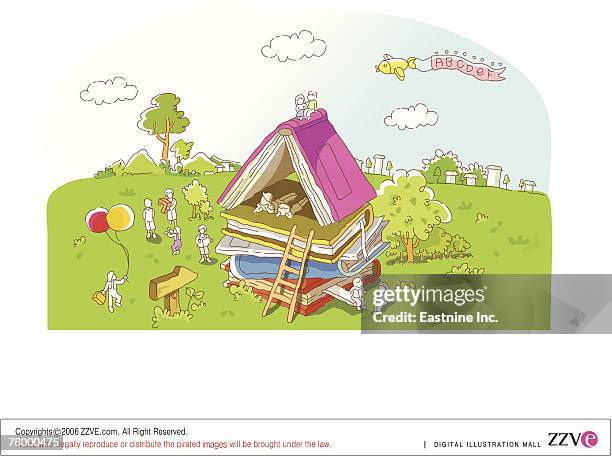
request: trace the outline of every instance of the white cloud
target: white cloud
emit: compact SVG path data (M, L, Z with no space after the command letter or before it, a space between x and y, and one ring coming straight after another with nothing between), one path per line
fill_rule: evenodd
M84 101L94 101L95 105L110 104L118 101L133 100L137 95L138 91L136 86L127 84L126 80L122 77L117 77L104 81L97 81L90 83L86 89L80 92L80 98Z
M392 111L390 115L384 118L384 123L388 126L394 127L395 125L399 130L414 129L421 127L432 126L436 124L438 120L438 113L434 111L429 110L427 106L421 103L420 103L415 106L411 106L407 108L398 108Z
M302 59L303 57L310 58L314 56L320 57L325 53L327 45L324 40L315 38L311 32L307 30L303 30L298 33L294 33L290 35L279 35L274 38L266 45L261 48L261 54L268 58L276 58L281 62L286 62L287 60L296 61Z

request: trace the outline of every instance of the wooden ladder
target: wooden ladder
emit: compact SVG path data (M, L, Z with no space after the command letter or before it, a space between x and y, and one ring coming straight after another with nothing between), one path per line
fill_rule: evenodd
M277 275L262 313L262 316L266 317L273 300L277 299L287 304L289 306L287 320L290 324L293 321L298 295L304 274L308 255L309 255L314 235L314 230L310 230L309 234L307 239L296 234L297 225L294 225L291 230L280 264ZM298 276L295 283L291 282L284 277L284 273L292 273ZM286 264L289 259L301 263L299 270ZM294 244L294 240L302 241L305 245L305 249ZM290 297L281 293L280 288L284 288L290 293ZM293 252L299 253L299 255L294 254Z

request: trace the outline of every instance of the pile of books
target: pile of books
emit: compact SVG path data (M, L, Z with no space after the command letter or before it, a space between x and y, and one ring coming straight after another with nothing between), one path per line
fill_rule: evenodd
M244 282L266 300L278 272L291 230L295 225L297 234L305 239L313 231L312 246L307 256L303 279L299 288L296 311L303 315L311 314L333 299L326 291L332 287L351 288L356 277L360 277L366 286L380 277L380 262L376 259L389 245L382 241L382 232L388 222L374 215L370 202L376 195L354 158L329 121L325 110L319 109L307 120L292 119L281 124L266 137L245 163L217 201L224 209L222 216L228 221L223 236L216 249L217 253L230 256L221 266L228 274L227 286ZM288 265L299 271L301 262L289 259ZM294 283L299 277L291 272L284 279ZM290 289L282 292L290 294Z

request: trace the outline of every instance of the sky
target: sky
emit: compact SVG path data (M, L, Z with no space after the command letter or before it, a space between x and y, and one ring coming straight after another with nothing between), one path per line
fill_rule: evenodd
M331 122L357 159L383 153L398 168L417 168L438 149L455 152L463 163L500 164L515 188L520 178L534 180L539 190L547 191L550 165L550 134L546 110L536 89L511 63L469 40L431 25L388 16L337 11L251 8L242 4L211 5L201 2L131 25L122 33L77 57L49 99L47 132L52 180L59 183L89 176L118 159L126 159L144 147L152 157L159 158L162 144L136 127L141 112L149 106L152 96L169 91L181 97L180 108L192 122L185 133L173 137L195 142L193 151L243 162L271 130L294 114L294 96L312 89L318 92L319 106L327 110ZM424 59L437 52L442 54L447 50L507 67L503 82L483 82L455 71L407 72L404 81L374 71L384 53L405 58L413 56ZM309 29L315 38L325 41L324 54L285 63L263 55L261 49L276 36L297 33ZM119 75L138 89L135 98L97 106L94 101L84 101L79 94L93 82L110 79ZM402 130L383 121L395 108L406 108L422 103L439 115L435 125ZM66 118L71 118L69 136L66 131Z

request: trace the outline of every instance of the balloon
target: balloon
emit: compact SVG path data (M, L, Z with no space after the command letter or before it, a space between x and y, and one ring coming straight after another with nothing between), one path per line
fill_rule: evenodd
M134 222L134 214L132 209L128 206L124 204L119 204L111 207L106 216L106 222L110 228L116 231L123 231L131 228Z
M106 232L109 228L106 218L108 211L104 208L97 208L89 211L86 216L86 224L89 230L95 233L101 233Z

